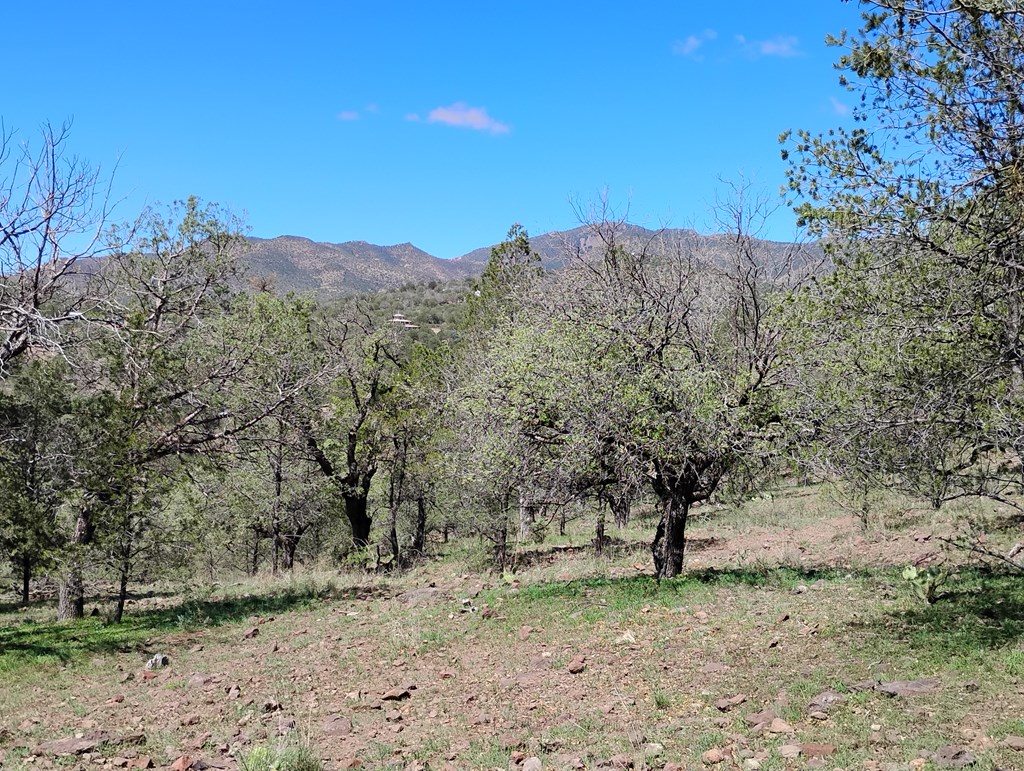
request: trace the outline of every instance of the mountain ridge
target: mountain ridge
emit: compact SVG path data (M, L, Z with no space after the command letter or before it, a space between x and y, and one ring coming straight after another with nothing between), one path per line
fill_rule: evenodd
M454 258L439 258L408 242L390 245L380 245L361 240L338 242L317 242L303 236L286 234L270 238L248 237L249 250L243 258L252 279L271 283L278 292L312 293L322 299L398 288L404 285L469 278L481 274L495 245L481 247ZM565 264L568 255L575 252L585 254L598 250L603 244L590 227L582 226L565 231L553 231L529 238L532 248L540 255L545 269L556 269ZM691 229L672 229L649 230L641 226L625 224L620 226L618 237L624 247L638 249L657 240L659 248L675 250L693 247L701 237L711 244L719 243L727 237L719 233L704 236ZM758 241L771 251L792 248L791 242Z

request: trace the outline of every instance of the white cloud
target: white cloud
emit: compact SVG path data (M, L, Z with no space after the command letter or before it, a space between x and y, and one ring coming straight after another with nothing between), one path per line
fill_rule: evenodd
M838 115L846 116L850 114L850 105L841 101L834 96L829 96L829 98L833 104L833 111Z
M510 126L495 119L488 114L486 109L481 107L472 107L463 102L456 102L449 106L436 108L430 111L427 117L428 122L473 129L479 131L484 131L494 134L501 134L510 132Z
M411 122L421 122L421 117L416 113L407 113L404 117L405 120Z
M794 36L783 35L769 39L756 42L757 50L761 55L767 56L792 57L800 55L798 43L798 38Z
M673 54L692 58L700 60L699 49L707 42L717 38L717 32L711 29L707 29L698 34L691 34L682 40L678 40L673 43L672 50Z
M346 110L338 113L337 118L343 121L351 121L358 120L360 116L359 112L350 110Z

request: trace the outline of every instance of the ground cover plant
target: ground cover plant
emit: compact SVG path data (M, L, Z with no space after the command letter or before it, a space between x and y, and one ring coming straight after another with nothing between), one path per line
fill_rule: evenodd
M954 522L926 509L892 515L895 524L864 529L819 486L748 503L728 517L711 511L694 526L691 570L679 578L659 581L651 574L644 543L625 529L622 548L596 558L586 528L571 528L557 548L525 545L521 569L503 575L468 572L483 546L464 542L405 574L368 576L361 571L307 575L218 587L191 598L157 593L133 601L125 624L110 626L97 617L68 628L46 623L51 610L6 608L0 633L5 767L169 765L182 757L222 766L285 763L291 747L301 746L332 768L510 768L536 757L548 768L941 768L947 755L986 769L1019 767L1024 675L1024 591L1019 581L942 545ZM901 574L908 561L924 567L941 563L954 573L946 597L928 605ZM168 656L167 666L144 668L156 653Z

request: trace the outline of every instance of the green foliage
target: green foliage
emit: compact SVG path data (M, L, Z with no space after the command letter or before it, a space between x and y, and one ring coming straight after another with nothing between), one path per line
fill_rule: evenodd
M866 2L861 31L831 41L849 51L838 59L844 84L863 97L853 116L856 127L815 136L805 132L783 134L784 156L790 161L789 184L801 221L826 240L836 271L793 306L794 326L802 330L805 346L798 352L807 385L803 419L805 435L818 436L822 443L804 449L806 457L865 486L882 485L904 489L937 505L970 494L1009 500L1020 491L1020 476L1009 472L1010 458L1020 456L1019 423L1023 413L1022 371L1024 277L1019 268L1024 246L1024 182L1018 162L1024 118L1019 99L1024 82L1024 22L1004 1L971 6L918 0L904 3Z
M949 578L949 573L941 568L933 567L922 569L915 566L907 566L901 573L902 578L910 583L918 597L929 605L936 603L941 597L940 590L946 583Z
M316 756L307 742L282 742L276 745L265 745L257 746L239 755L238 761L241 771L320 771L322 764L320 758Z

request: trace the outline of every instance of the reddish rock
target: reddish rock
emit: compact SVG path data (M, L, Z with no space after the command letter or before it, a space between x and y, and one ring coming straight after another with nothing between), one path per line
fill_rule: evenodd
M582 655L578 655L571 659L567 668L571 674L578 674L583 672L586 668L585 657Z
M836 747L829 744L810 743L801 745L801 754L808 757L818 758L828 757L836 753Z
M702 754L702 758L705 763L709 765L714 765L719 764L725 761L727 757L726 753L718 748L712 748Z

